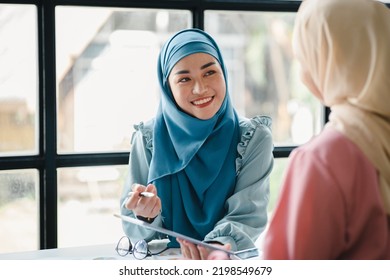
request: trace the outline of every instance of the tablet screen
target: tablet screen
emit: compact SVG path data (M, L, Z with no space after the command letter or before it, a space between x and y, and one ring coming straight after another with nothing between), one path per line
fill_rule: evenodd
M234 251L227 250L219 246L204 242L182 234L169 230L159 226L153 225L137 219L123 215L117 214L113 215L127 222L129 222L155 231L188 241L194 244L200 245L213 250L217 250L222 251L228 254L232 257L242 259L246 259L255 257L259 256L258 248L252 248L234 252Z

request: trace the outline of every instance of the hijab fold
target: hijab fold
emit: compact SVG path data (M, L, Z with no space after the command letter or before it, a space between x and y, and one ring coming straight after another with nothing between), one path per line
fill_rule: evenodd
M390 10L381 2L370 0L307 0L302 2L296 22L293 41L294 51L302 66L309 72L314 83L320 91L323 103L331 108L331 112L328 125L334 127L356 144L373 164L379 173L379 184L383 202L386 211L390 216L390 81L389 77L390 69Z
M169 229L202 240L213 228L216 222L222 218L225 212L224 205L227 198L232 194L235 184L235 162L239 137L239 124L237 115L231 103L228 89L220 109L212 118L205 120L198 119L182 111L176 104L168 83L169 74L178 61L187 56L196 53L206 53L215 57L220 64L224 74L227 90L227 74L221 53L215 41L204 31L197 29L186 29L177 33L163 45L159 57L157 71L162 95L155 121L153 136L153 151L148 178L148 182L156 185L162 204L162 214L164 226ZM172 238L170 246L177 247L176 241Z

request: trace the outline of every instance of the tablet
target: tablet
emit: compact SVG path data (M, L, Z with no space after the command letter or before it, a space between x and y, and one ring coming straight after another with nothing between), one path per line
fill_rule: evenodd
M227 250L219 246L204 242L182 234L169 230L159 226L153 225L143 221L130 217L123 215L118 214L114 214L114 216L119 218L124 221L132 223L161 233L174 237L186 240L194 244L200 245L213 250L217 250L222 251L228 254L231 258L236 259L247 259L257 257L259 256L259 251L257 247L236 251Z

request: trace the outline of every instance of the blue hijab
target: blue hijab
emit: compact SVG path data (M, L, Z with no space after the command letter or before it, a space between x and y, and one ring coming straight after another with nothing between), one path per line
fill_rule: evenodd
M168 83L168 77L172 69L178 61L187 56L196 53L207 53L216 58L220 64L224 74L227 89L227 73L220 50L213 38L202 30L196 29L186 29L177 33L167 41L161 50L158 61L158 77L162 93L153 131L153 151L148 178L148 182L156 185L162 204L163 227L192 237L201 240L213 229L215 225L225 214L224 204L227 198L233 194L236 179L235 162L239 137L239 126L237 114L233 107L227 90L223 103L217 113L210 119L202 120L183 112L176 104ZM176 240L172 238L169 246L178 247Z

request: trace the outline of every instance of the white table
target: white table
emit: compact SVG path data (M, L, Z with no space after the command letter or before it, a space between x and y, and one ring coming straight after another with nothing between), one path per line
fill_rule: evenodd
M119 260L134 259L134 257L130 254L124 257L119 256L115 249L117 244L105 244L103 245L86 246L65 248L51 249L31 251L11 253L0 254L0 260L51 260L49 259L58 260ZM146 260L175 259L182 257L179 249L168 249L161 254L146 258ZM149 243L149 248L151 252L158 252L165 248L167 241L161 241L153 241Z

